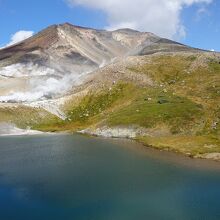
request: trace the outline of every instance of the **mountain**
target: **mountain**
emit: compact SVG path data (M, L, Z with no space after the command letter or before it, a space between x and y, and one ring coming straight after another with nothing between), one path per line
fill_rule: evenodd
M161 38L151 33L144 33L128 29L124 29L113 31L97 30L75 26L66 23L61 25L55 25L51 26L32 37L20 43L4 49L0 51L0 75L3 79L0 88L0 95L4 96L0 100L9 102L32 101L46 99L65 94L74 84L78 84L87 74L97 69L115 61L130 56L143 55L161 52L190 51L197 51L194 49L186 46L166 39Z
M52 66L58 70L62 70L61 66L57 65L57 61L61 61L62 66L65 70L67 64L71 64L71 67L75 67L75 72L97 67L109 62L114 58L132 55L143 55L166 51L168 52L192 50L193 49L179 43L167 39L161 38L151 33L144 33L128 29L122 29L114 31L108 31L85 28L66 23L61 25L54 25L49 27L30 38L16 45L11 46L0 51L0 66L3 66L16 63L26 63L31 62L48 66ZM83 64L83 68L78 67Z
M42 131L75 131L99 136L131 138L155 148L175 151L194 157L208 158L220 160L220 54L216 52L211 52L189 47L168 39L161 38L151 33L145 32L144 33L129 29L122 29L114 31L97 30L89 28L79 27L66 23L61 25L53 25L30 38L15 45L0 50L0 122L13 123L20 128L29 128Z

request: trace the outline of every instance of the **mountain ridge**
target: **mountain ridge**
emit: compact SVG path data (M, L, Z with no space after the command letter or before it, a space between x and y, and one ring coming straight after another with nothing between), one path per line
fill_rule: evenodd
M50 26L37 33L33 36L23 41L2 49L0 51L0 61L1 61L11 55L10 52L15 53L19 51L19 50L23 50L25 53L33 51L39 49L47 49L58 41L60 36L59 35L59 29L71 29L77 31L74 33L79 34L80 32L77 33L78 30L85 31L94 31L98 33L109 33L109 35L116 33L123 33L128 34L129 32L134 33L140 35L145 35L146 38L149 37L155 38L155 42L166 43L171 43L180 45L189 48L187 49L191 48L187 46L177 42L163 38L161 38L149 32L142 32L126 28L124 29L120 29L112 31L101 30L97 30L92 28L83 27L75 25L73 25L69 23L62 23L64 24L52 25Z

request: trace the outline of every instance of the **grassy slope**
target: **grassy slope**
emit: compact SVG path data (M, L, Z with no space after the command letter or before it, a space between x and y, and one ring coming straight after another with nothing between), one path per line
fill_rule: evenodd
M219 138L220 132L220 65L218 60L212 59L202 60L203 63L199 63L197 55L183 56L162 55L153 57L151 61L143 65L129 67L129 71L146 74L152 78L155 83L154 87L139 87L133 84L124 82L114 86L111 91L104 91L100 94L92 94L84 98L78 104L78 106L73 107L69 115L71 122L67 123L71 126L79 125L83 128L101 121L103 125L113 126L122 126L135 125L147 128L159 128L165 127L170 131L170 135L163 137L139 137L138 139L144 143L161 149L162 148L193 155L216 152L220 152L220 142Z
M38 125L39 124L52 123L55 121L59 121L59 119L55 116L42 109L38 108L33 108L25 106L19 105L20 106L10 107L1 107L0 110L0 122L4 122L16 124L19 127L24 129L29 128L35 129Z
M193 122L192 130L187 134L181 134L173 136L163 137L158 138L140 137L140 140L144 143L160 148L172 150L193 155L216 152L220 152L220 95L220 65L218 59L211 59L207 58L205 65L200 64L193 68L193 63L196 63L197 57L193 56L184 57L180 56L161 56L153 58L152 63L144 65L140 67L133 67L133 71L139 72L150 75L154 80L166 90L171 92L176 95L183 97L202 107L202 117L197 122ZM177 119L177 123L182 129L182 125ZM181 113L182 120L186 117Z
M92 92L86 96L81 98L78 102L73 101L72 103L70 100L66 106L65 105L67 118L65 121L59 121L55 120L54 122L44 123L42 124L40 123L34 127L40 130L47 131L53 130L56 131L65 131L63 130L74 131L79 130L95 124L105 119L108 114L113 111L114 108L118 108L122 103L126 103L129 99L133 97L130 92L133 86L128 84L122 83L118 83L120 84L115 85L111 88L107 88L101 91Z

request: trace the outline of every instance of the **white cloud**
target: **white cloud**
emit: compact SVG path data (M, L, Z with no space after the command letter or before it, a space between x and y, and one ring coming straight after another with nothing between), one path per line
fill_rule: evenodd
M84 6L89 8L96 9L103 11L106 15L108 20L109 26L107 26L108 29L127 28L131 28L143 31L147 31L152 32L161 36L170 38L181 37L185 37L185 28L181 20L181 13L184 7L190 6L194 4L208 4L212 2L212 0L65 0L73 6L78 5Z
M33 36L34 32L33 31L29 31L21 30L12 35L10 41L5 47L7 47L13 45L26 39L32 36Z

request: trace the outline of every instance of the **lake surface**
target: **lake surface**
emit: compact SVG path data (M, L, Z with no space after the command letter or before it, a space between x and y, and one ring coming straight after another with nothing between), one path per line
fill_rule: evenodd
M220 219L220 165L213 162L191 160L177 156L157 151L147 150L134 143L127 141L120 141L86 137L78 135L45 135L41 136L0 137L0 220L14 219L33 220L37 219L54 220L137 220L145 219L154 220L181 220Z

